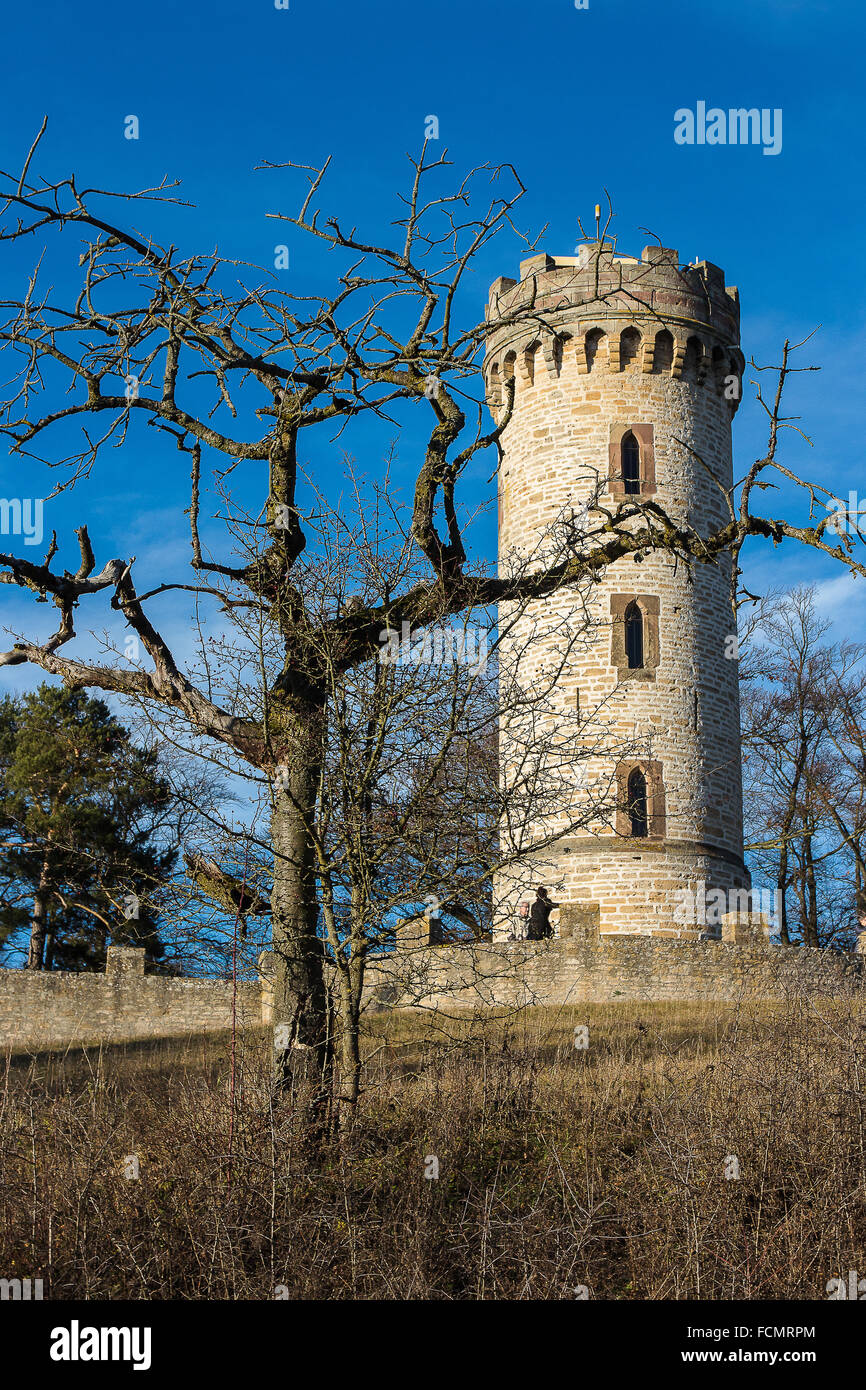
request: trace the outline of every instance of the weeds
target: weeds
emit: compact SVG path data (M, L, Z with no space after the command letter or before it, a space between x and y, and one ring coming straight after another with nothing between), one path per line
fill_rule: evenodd
M48 1298L243 1299L563 1299L582 1290L603 1299L824 1299L828 1280L850 1269L866 1270L864 1151L864 1016L860 1002L793 1000L785 1007L622 1005L528 1010L514 1017L451 1020L420 1014L383 1014L369 1024L361 1104L326 1149L311 1150L295 1109L271 1098L266 1038L247 1033L238 1060L232 1157L227 1156L232 1104L227 1043L219 1038L7 1059L0 1094L0 1276L42 1276ZM589 1024L589 1048L574 1048L574 1028Z

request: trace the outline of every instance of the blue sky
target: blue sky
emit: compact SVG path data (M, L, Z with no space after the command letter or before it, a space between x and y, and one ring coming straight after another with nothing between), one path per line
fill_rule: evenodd
M581 11L569 0L435 5L292 0L284 11L263 0L242 4L187 2L99 10L51 2L7 14L2 167L18 170L44 114L50 118L37 172L55 178L74 170L83 184L128 191L178 177L194 209L135 210L134 223L188 251L218 247L223 255L271 266L277 240L291 244L291 284L301 290L321 273L321 260L296 237L277 233L265 213L297 208L298 183L283 173L253 173L259 160L333 161L325 201L372 235L399 213L394 194L405 187L407 150L419 151L426 117L434 113L457 174L482 162L513 162L528 190L518 218L524 228L550 223L543 247L570 254L605 185L613 197L620 250L639 253L648 227L686 260L712 259L741 290L743 351L763 363L777 360L781 343L821 328L803 359L824 369L796 380L789 403L814 442L811 449L790 433L784 460L846 494L861 485L860 376L864 345L862 67L865 22L859 3L733 0L721 5L593 0ZM136 551L139 588L166 578L186 579L186 462L167 442L139 429L122 452L108 453L90 481L53 505L46 524L57 527L65 546L73 527L87 520L99 559ZM783 110L783 145L775 157L756 147L678 146L673 139L675 110L697 104ZM811 554L751 547L747 582L752 590L812 580L822 584L827 615L841 618L846 636L866 636L856 587ZM515 271L521 249L505 236L481 257L475 281L479 315L490 280ZM735 453L741 471L764 446L763 414L747 399L735 421ZM35 247L0 249L0 295L19 298ZM188 629L188 605L164 599L158 620L181 644ZM68 292L77 255L72 240L52 263L51 280ZM359 467L375 475L387 440L361 433ZM339 477L338 454L325 442L311 442L309 463ZM21 463L1 459L0 496L21 495ZM21 626L34 609L6 591L2 625ZM420 435L411 425L400 443L399 465L409 480ZM32 685L35 673L18 667L4 673L4 690ZM483 496L490 468L477 467L467 501ZM140 140L123 139L124 117L139 116ZM491 518L479 530L479 544L492 554L494 534ZM43 496L50 486L34 464L31 493ZM91 625L102 626L107 607L100 601L89 610Z

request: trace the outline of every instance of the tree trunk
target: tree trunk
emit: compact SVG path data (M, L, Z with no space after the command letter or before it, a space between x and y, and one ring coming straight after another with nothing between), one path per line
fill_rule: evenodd
M30 926L30 937L27 968L40 971L44 969L44 957L47 928L47 912L49 897L50 868L47 857L43 862L38 886L34 894Z
M778 899L780 906L780 940L787 945L791 944L788 924L786 895L787 889L788 867L788 859L787 842L783 841L780 851L779 865L777 879Z
M359 1097L361 1068L359 1011L354 1001L344 997L341 1001L340 1020L341 1037L340 1042L340 1070L338 1100L341 1104L354 1107Z
M805 909L804 915L805 945L817 948L820 944L818 932L818 916L817 887L812 849L812 834L806 834L803 838L805 873L804 891Z
M366 941L359 939L353 922L351 954L345 968L339 972L339 1003L340 1061L338 1099L342 1108L356 1106L360 1093L361 1062L360 1051L360 1014L366 959Z
M274 873L271 899L274 964L274 1044L277 1087L284 1089L303 1079L313 1085L318 1103L327 1093L330 1079L331 1049L327 991L325 986L323 945L317 933L318 910L312 829L314 825L319 768L320 709L313 707L308 711L286 764L276 770L271 824L274 856Z
M859 930L866 930L866 865L864 859L861 837L854 837L852 841L852 848L855 859L855 907Z

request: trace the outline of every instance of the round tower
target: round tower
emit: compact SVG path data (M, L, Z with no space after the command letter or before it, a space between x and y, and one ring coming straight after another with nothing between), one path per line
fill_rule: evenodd
M502 278L491 286L484 371L490 409L501 421L508 380L514 378L513 414L504 431L499 483L499 552L501 573L544 553L544 537L592 503L611 512L620 503L656 502L677 522L690 522L701 534L731 519L722 489L732 487L731 422L739 401L744 360L739 348L739 294L708 261L681 267L675 249L646 247L639 259L617 255L608 242L579 247L576 257L537 255L521 264L520 281ZM504 639L504 657L555 612L584 632L556 679L555 700L563 718L579 710L607 733L609 755L592 754L575 763L573 806L561 808L567 819L590 788L609 787L598 812L539 857L530 855L500 891L508 899L526 899L541 881L558 901L599 903L602 932L678 933L702 925L701 894L725 912L741 904L727 895L749 889L749 877L743 861L741 760L736 633L732 612L730 559L687 565L660 550L616 560L579 600L567 587L533 603ZM515 926L516 902L500 915L496 934L507 935ZM507 750L510 718L504 714L501 736ZM699 910L689 912L689 893Z

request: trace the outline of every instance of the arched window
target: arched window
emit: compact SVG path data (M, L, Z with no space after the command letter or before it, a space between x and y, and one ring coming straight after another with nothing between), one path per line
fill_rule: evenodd
M592 371L594 365L599 355L605 335L603 330L599 328L595 328L588 332L585 339L585 352L587 367L587 371Z
M621 464L623 485L625 494L637 495L640 491L640 453L638 441L630 430L622 439L621 448Z
M653 372L670 372L673 363L674 349L674 339L669 330L662 330L656 336L653 363Z
M701 341L695 336L691 336L687 343L683 366L683 376L690 379L697 379L700 371L703 358L703 347Z
M533 341L526 349L524 355L524 365L529 385L535 384L536 370L536 364L541 348L541 344L537 341Z
M620 345L620 362L623 370L632 365L637 363L641 345L641 334L636 328L628 328L621 334Z
M628 669L642 669L644 665L644 623L642 611L636 602L632 602L627 608L624 615L625 625L625 643Z
M628 803L628 812L632 836L638 838L648 836L648 812L646 780L644 774L638 769L634 769L629 775L627 787Z

